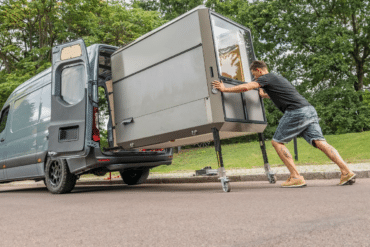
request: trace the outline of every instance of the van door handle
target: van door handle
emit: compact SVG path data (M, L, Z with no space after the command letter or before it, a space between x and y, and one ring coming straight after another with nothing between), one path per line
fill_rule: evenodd
M3 138L1 138L0 141L3 142L6 140Z

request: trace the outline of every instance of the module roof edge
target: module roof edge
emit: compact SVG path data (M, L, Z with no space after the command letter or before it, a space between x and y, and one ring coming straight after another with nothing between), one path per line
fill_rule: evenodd
M137 39L127 45L116 50L111 56L113 56L117 53L118 53L127 48L141 41L151 35L170 25L187 16L195 12L200 9L209 9L204 5L200 5L185 13L168 22L157 28L141 36Z

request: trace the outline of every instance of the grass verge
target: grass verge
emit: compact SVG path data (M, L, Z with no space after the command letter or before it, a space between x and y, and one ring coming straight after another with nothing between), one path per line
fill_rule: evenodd
M338 135L326 135L325 137L328 143L335 147L347 163L353 163L370 162L370 131L365 132L344 134ZM155 173L184 172L199 170L206 166L210 166L215 169L218 167L214 147L212 146L203 148L189 149L184 150L178 154L174 154L173 164L169 166L160 166L150 170ZM264 164L260 147L258 142L250 142L248 143L243 143L224 145L222 147L222 152L226 169L242 168L247 169L259 167L263 167ZM317 165L326 164L331 162L324 153L308 144L303 138L298 138L298 158L297 165ZM269 163L273 167L284 165L271 145L271 141L266 141L266 146ZM292 141L287 146L294 158L294 147Z

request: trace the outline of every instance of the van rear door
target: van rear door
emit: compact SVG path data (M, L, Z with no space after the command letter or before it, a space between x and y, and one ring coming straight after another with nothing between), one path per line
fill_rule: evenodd
M84 40L80 39L79 40L53 47L52 52L52 81L51 104L51 117L49 129L49 144L48 146L49 152L68 154L84 150L85 145L86 111L88 95L87 90L89 78L89 65L87 52Z

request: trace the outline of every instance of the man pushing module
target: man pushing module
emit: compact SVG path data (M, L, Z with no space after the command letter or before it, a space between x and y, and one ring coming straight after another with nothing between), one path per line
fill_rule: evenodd
M250 69L256 81L254 81L229 88L226 88L222 82L216 81L212 83L215 88L222 92L238 93L247 91L258 88L261 98L270 98L274 103L278 109L284 113L281 119L271 142L279 156L289 170L291 174L287 181L282 184L282 187L302 187L306 185L304 177L300 175L295 165L291 154L284 144L287 143L297 136L302 136L308 143L324 152L330 159L338 165L341 171L341 177L339 185L343 185L347 184L354 179L356 175L350 170L341 157L337 150L326 142L319 124L319 120L315 109L295 88L287 79L281 76L268 72L267 65L262 61L255 61L251 63Z

